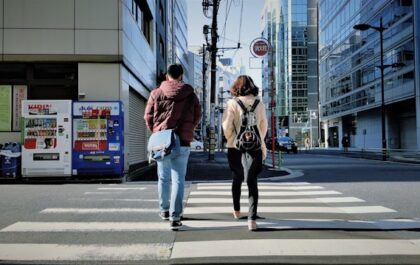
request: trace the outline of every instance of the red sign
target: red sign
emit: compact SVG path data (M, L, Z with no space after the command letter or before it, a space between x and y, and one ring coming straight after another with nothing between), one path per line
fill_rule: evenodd
M251 54L255 57L260 57L265 56L268 52L270 48L270 44L269 44L268 40L260 38L253 40L253 41L250 46Z
M80 141L76 140L75 143L75 150L80 151L102 151L106 150L107 146L107 141L102 140L84 141Z

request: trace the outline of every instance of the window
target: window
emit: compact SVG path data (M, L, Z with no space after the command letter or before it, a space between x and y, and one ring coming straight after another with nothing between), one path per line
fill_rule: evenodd
M135 0L131 0L131 14L134 15L135 15L136 9L136 5Z
M148 6L146 1L140 1L136 3L136 13L135 18L139 27L143 33L147 41L151 46L152 44L152 28L153 22L152 24L153 17L151 12ZM163 14L163 7L161 11Z
M160 55L164 58L165 56L165 50L164 43L162 39L162 37L160 37L159 44Z
M165 24L165 20L164 11L162 4L162 2L159 2L159 11L162 23Z

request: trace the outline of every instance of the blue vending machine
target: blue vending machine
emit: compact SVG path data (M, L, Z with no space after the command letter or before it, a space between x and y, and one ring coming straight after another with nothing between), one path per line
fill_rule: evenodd
M117 176L122 177L124 173L124 116L122 103L118 101L101 101L95 102L84 101L73 103L73 168L72 175L95 176Z

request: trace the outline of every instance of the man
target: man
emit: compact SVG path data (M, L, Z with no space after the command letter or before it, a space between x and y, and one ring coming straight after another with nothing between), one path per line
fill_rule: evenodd
M345 133L342 139L342 144L344 151L344 152L348 152L348 148L350 144L350 140L347 134L348 133Z
M201 118L201 107L192 87L182 81L183 69L180 64L169 65L166 77L166 81L162 82L159 88L152 91L146 106L144 118L149 129L154 132L169 129L177 128L176 132L178 136L176 144L171 153L171 154L157 161L160 217L165 220L170 220L170 225L172 230L178 230L182 225L181 220L183 209L184 184L190 150L190 142L193 140L194 130ZM172 180L172 190L170 185Z

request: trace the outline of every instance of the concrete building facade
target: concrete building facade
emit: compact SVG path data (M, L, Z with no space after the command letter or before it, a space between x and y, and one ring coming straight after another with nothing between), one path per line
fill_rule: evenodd
M124 102L125 122L125 172L134 172L147 163L146 146L148 135L143 118L145 105L150 92L156 85L157 68L157 59L156 16L160 11L156 12L165 1L145 0L146 1L128 0L0 0L0 61L0 84L19 88L23 86L27 91L26 99L115 100ZM14 130L11 126L10 130L0 132L0 142L11 141L19 141L19 130Z

